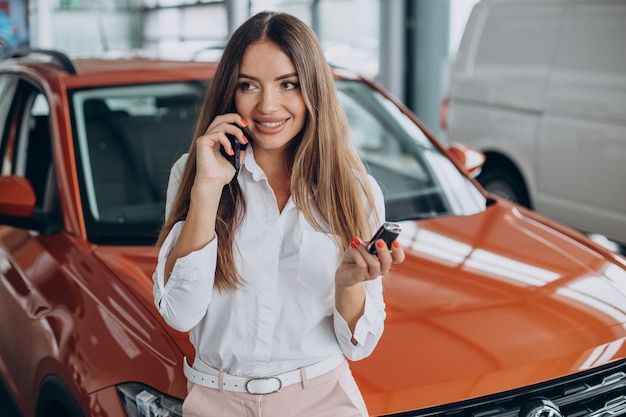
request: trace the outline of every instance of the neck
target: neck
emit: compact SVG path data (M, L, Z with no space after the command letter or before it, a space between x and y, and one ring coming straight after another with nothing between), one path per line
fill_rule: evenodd
M269 184L274 194L279 211L282 211L291 195L291 190L290 177L285 166L285 153L284 149L278 150L254 149L254 156L256 162L266 175Z

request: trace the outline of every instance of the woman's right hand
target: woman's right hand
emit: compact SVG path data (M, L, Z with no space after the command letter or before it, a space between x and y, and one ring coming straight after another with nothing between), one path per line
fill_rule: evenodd
M241 144L247 144L248 140L243 133L242 128L247 127L247 122L235 113L229 113L216 117L209 126L204 134L195 139L196 149L196 175L195 179L196 183L205 183L218 184L221 186L228 184L233 178L236 172L231 162L220 153L220 146L223 146L225 150L230 156L234 153L226 134L234 135ZM241 150L241 160L245 159L245 151Z
M167 258L165 268L165 282L167 282L176 260L202 248L212 241L215 237L215 225L220 201L219 197L223 189L233 178L236 172L231 162L220 153L220 146L223 146L227 153L232 153L232 148L226 134L234 135L243 145L249 140L243 135L243 131L237 126L244 127L248 124L237 114L230 113L216 117L211 123L204 134L196 138L194 143L196 148L196 171L191 193L189 207L183 228L175 245ZM241 158L245 158L245 151L241 151Z

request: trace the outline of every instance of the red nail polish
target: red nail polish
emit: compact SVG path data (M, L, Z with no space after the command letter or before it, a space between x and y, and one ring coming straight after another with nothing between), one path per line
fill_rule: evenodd
M353 241L354 242L356 246L360 246L362 243L362 241L357 237L355 237Z
M247 127L248 126L248 122L246 120L242 119L241 118L241 123L242 123L244 127Z
M228 150L228 153L230 156L234 156L234 151L232 148Z
M244 143L247 144L249 143L249 139L244 135L243 134Z
M396 240L395 239L392 243L392 245L394 248L398 248L400 247L400 243Z
M356 249L357 246L353 240L350 244L350 245L352 249Z
M379 248L383 248L385 245L386 244L382 241L380 240L376 242L376 246Z

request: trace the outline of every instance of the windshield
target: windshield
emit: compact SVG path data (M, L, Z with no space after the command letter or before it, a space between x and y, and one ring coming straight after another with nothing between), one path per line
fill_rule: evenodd
M449 159L438 150L415 123L392 102L363 82L357 81L337 81L339 96L348 117L353 143L371 175L375 178L381 187L385 198L387 220L395 221L411 219L420 219L445 215L468 215L483 210L485 206L485 199L469 180L459 172Z
M122 86L73 91L71 98L81 190L89 239L96 243L129 244L154 244L163 220L167 182L171 165L188 149L206 85L200 82L170 83ZM337 87L348 118L354 145L369 171L382 187L386 202L387 220L393 221L434 217L444 215L468 215L484 210L485 198L426 137L420 129L390 101L363 82L338 80Z

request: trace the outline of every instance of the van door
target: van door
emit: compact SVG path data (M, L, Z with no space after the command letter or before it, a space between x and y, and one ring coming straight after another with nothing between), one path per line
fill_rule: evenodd
M469 19L458 53L451 85L447 138L449 142L467 143L487 153L487 163L479 180L485 185L485 179L494 178L510 192L503 192L490 185L489 190L527 205L535 200L535 152L538 130L549 80L551 65L555 52L562 6L560 2L496 1L481 1L476 4ZM508 179L517 179L518 172L524 183L519 188ZM511 161L501 165L500 161Z
M537 153L538 197L535 205L538 211L587 232L597 232L622 243L626 242L626 9L626 2L600 2L592 1L587 4L570 4L566 8L562 25L562 30L546 99L545 115L540 125Z

